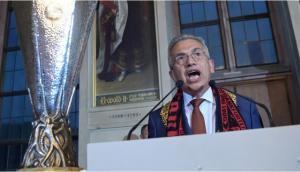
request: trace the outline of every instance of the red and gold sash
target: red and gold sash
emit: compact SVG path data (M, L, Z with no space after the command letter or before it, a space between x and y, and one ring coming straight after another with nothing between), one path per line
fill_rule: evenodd
M236 103L236 97L234 94L230 93L225 90L221 88L213 88L213 92L216 99L219 103L219 107L220 116L220 120L221 125L218 129L218 131L227 131L242 130L246 129L245 123L237 108ZM167 136L172 136L185 135L183 127L182 118L184 109L183 104L183 93L182 89L178 89L176 94L171 101L171 102L166 104L162 109L160 115L161 115L161 119L166 128Z

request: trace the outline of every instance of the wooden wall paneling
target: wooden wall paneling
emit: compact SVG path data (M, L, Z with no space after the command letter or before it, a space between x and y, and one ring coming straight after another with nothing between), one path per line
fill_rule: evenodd
M292 124L289 101L287 89L288 89L286 86L286 80L276 80L272 81L268 81L268 93L270 97L270 106L272 110L273 120L276 126L281 126L288 125Z
M299 121L300 115L298 112L297 114L297 108L300 108L296 106L298 105L299 106L297 102L297 96L300 96L300 95L296 95L296 93L294 89L293 78L292 76L288 76L286 83L287 87L287 91L289 93L287 94L289 99L288 99L289 101L291 114L292 124L297 124L298 122L296 121Z
M222 87L228 90L234 92L235 88L236 87L232 86L229 85L227 86Z
M270 101L270 97L268 93L268 88L265 82L258 82L256 83L250 84L238 85L236 88L237 92L250 98L256 101L265 105L270 111L272 114L272 110L269 103ZM265 127L269 127L270 125L269 119L267 114L264 109L258 106L257 107L257 108L261 116L264 126Z

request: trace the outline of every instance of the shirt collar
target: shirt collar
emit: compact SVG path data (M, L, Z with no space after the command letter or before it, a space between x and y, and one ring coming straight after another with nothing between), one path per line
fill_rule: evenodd
M200 98L205 100L211 103L214 103L214 99L213 94L211 87L209 87ZM184 103L186 107L190 102L190 101L196 98L197 97L192 97L192 96L185 92L183 92Z

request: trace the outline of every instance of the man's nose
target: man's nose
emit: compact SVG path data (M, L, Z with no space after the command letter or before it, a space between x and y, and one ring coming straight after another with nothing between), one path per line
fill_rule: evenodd
M189 66L195 64L195 61L193 57L191 56L193 55L188 55L186 60L186 64Z

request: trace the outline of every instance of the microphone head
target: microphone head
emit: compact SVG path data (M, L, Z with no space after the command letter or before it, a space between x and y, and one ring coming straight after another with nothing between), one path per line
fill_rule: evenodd
M176 83L176 87L178 88L182 88L182 87L184 84L185 83L181 80L178 80Z
M213 89L216 85L216 84L214 80L210 80L209 83L209 84Z

